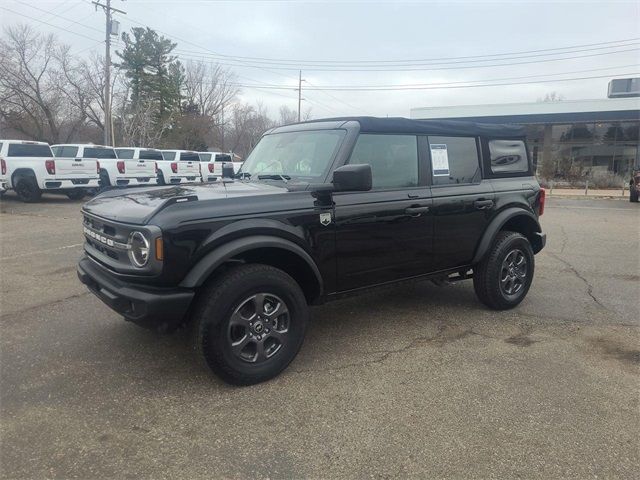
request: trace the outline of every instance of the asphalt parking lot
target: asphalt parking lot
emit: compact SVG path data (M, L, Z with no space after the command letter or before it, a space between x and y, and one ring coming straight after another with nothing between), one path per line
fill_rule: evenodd
M551 198L541 222L548 235L548 246L536 259L536 277L529 295L519 308L506 312L492 312L476 301L470 281L441 288L429 282L389 289L313 308L310 332L300 354L286 372L274 380L254 387L234 388L221 383L192 355L187 334L160 335L124 322L87 291L76 279L75 263L81 251L80 203L52 195L39 204L24 205L9 194L0 204L1 331L1 474L3 478L302 478L390 478L401 477L442 478L637 478L640 461L639 375L640 371L640 207L623 200L566 200Z

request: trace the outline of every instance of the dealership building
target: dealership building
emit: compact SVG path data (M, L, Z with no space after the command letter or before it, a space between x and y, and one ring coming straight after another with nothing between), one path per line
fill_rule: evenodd
M639 132L640 128L640 91L637 91L640 79L613 80L609 86L609 97L604 99L526 103L471 105L443 107L412 108L410 115L412 119L439 119L462 120L484 123L509 123L522 125L526 131L531 155L540 173L542 167L547 175L564 174L570 171L586 174L601 171L607 171L623 176L628 175L634 164L640 164ZM627 82L615 92L616 82Z

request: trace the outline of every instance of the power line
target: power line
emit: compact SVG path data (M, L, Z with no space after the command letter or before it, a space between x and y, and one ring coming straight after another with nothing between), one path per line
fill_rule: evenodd
M606 78L610 78L613 76L631 76L640 74L639 72L628 72L626 73L621 73L597 76L592 76L561 79L557 79L537 80L521 82L499 83L468 85L454 85L448 84L428 85L417 87L400 88L396 87L380 88L356 88L358 89L342 88L326 87L319 89L308 88L307 91L319 91L323 90L338 91L402 91L421 90L444 89L473 88L501 86L506 86L545 83L572 81ZM248 87L260 89L288 89L291 87L275 86L240 85L243 87Z
M74 31L64 28L36 18L13 10L3 6L0 6L0 10L1 9L8 11L12 13L29 19L49 26L66 32L72 34L91 40L97 43L102 41Z
M488 68L519 65L571 60L573 59L594 57L621 53L640 50L637 48L626 49L607 52L603 52L559 58L544 59L540 59L528 61L504 63L485 65L475 65L453 66L437 67L425 68L421 67L413 68L386 68L382 69L376 68L325 68L305 67L305 70L310 71L335 72L389 72L412 71L431 71L448 70ZM263 66L233 63L217 62L221 65L234 66L245 66L264 70ZM270 66L271 69L291 71L298 70L300 68ZM208 58L206 55L195 56L195 57L186 56L180 51L175 51L187 58L195 59Z
M71 23L71 24L75 24L83 27L90 30L100 32L98 33L103 33L102 30L86 25L77 21L61 15L40 8L23 1L13 0L20 4L25 5L42 12L47 13L57 18L60 18ZM59 27L65 29L67 27Z
M313 61L302 61L298 63L288 62L270 62L255 60L250 62L246 61L241 62L274 67L291 67L308 69L309 67L332 68L345 68L353 66L358 69L363 71L373 68L379 68L390 69L398 67L407 67L430 66L463 64L482 63L499 61L516 60L526 58L533 58L563 55L601 50L606 50L616 48L621 48L640 45L640 42L629 42L624 44L613 45L559 52L535 54L531 55L520 55L501 58L486 58L470 57L476 59L468 60L432 61L410 62L397 62L393 64L381 64L374 62L367 64L362 64L362 62L355 62L351 63L347 62L326 65ZM212 54L211 56L221 60L239 62L240 60ZM189 50L182 50L188 54L200 54L200 52Z
M640 36L635 38L594 43L544 49L531 50L480 55L451 57L441 57L429 59L380 60L303 60L283 59L263 57L257 57L230 55L214 52L216 55L230 59L255 60L261 60L266 62L285 63L289 63L297 65L301 65L305 63L311 63L318 64L322 63L331 64L345 64L368 63L378 64L383 63L410 63L433 62L441 60L454 60L471 59L489 57L495 57L524 54L576 49L577 48L608 45L632 42L640 40ZM204 50L211 52L209 49L193 44ZM614 46L601 48L616 48Z
M314 85L307 81L307 83L313 87L311 90L317 90L321 91L332 88L344 90L365 90L369 89L373 90L381 88L394 88L401 89L405 87L414 87L457 84L482 83L491 82L499 82L526 79L540 77L571 75L582 73L615 69L636 68L640 64L631 64L627 65L622 65L611 67L604 67L600 68L579 70L567 72L562 72L545 74L510 77L459 81L436 83L395 84L359 85ZM265 85L278 87L281 85L272 84L268 84L261 82Z

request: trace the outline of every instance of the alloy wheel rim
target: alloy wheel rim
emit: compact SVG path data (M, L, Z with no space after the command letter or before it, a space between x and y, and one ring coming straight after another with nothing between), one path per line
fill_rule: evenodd
M286 344L289 338L290 324L290 314L287 304L279 297L270 293L259 293L250 296L241 301L234 310L228 323L227 340L233 355L242 361L255 364L264 362L272 358L280 352Z
M500 273L500 288L505 295L512 296L517 294L523 290L527 279L528 269L528 264L527 259L523 251L519 249L512 249L505 257L502 263Z

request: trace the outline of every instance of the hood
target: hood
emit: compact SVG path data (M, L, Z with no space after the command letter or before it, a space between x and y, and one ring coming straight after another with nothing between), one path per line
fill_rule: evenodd
M98 195L83 206L83 211L103 218L125 223L145 224L156 214L165 208L178 203L196 202L232 198L267 195L286 193L288 189L278 185L254 182L237 182L202 184L204 185L190 184L161 187L150 187L121 190L112 190Z

